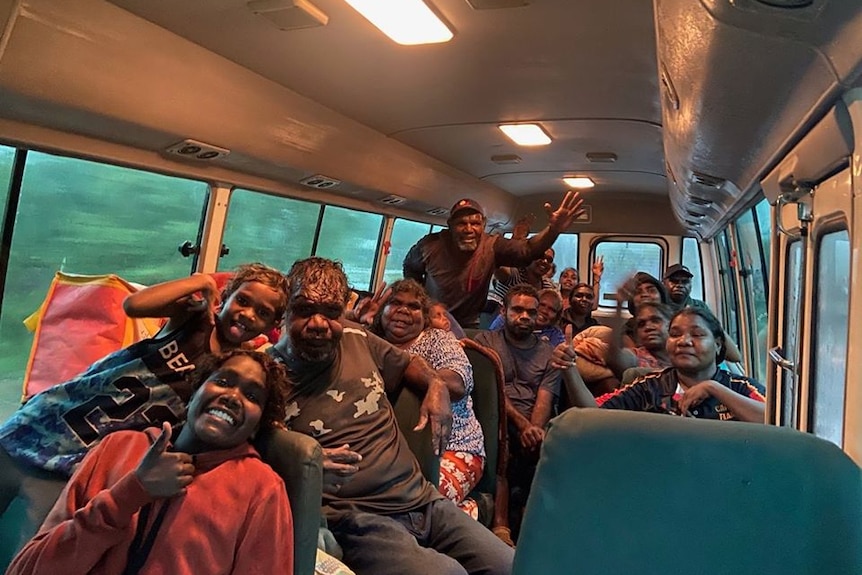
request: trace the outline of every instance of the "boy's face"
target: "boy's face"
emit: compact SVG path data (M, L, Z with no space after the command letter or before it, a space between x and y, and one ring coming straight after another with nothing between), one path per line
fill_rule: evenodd
M276 310L279 303L279 292L259 282L251 281L242 283L223 303L217 317L217 325L220 335L228 342L237 345L252 339L261 333L274 327L277 321Z
M434 328L449 331L451 327L448 317L445 312L445 308L440 304L436 304L429 309L429 325Z
M187 425L191 427L195 439L209 448L222 449L234 447L248 441L259 426L263 410L268 398L264 368L256 361L246 355L238 355L227 360L195 391L189 404L187 420Z

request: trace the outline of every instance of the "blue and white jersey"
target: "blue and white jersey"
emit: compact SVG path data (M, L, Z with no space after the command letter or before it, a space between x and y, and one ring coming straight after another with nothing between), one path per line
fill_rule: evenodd
M208 353L212 328L204 314L197 314L172 333L141 341L107 356L70 381L52 387L34 396L11 416L0 428L0 446L16 461L47 470L71 475L74 466L83 459L84 455L107 434L119 430L141 430L169 421L172 425L184 421L191 390L187 377L201 357Z

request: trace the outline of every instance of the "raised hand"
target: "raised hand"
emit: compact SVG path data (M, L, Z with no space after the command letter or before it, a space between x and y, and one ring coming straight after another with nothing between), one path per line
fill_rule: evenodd
M577 354L573 346L572 325L568 323L564 329L565 341L557 345L553 353L551 360L551 366L556 369L564 370L574 366L577 358Z
M544 208L548 215L549 225L552 231L558 234L566 230L576 218L585 212L582 206L583 202L578 192L569 190L558 208L554 210L550 203L545 203Z
M592 268L594 283L598 283L603 275L604 267L603 260L603 256L599 256L594 260Z
M171 435L171 424L165 421L162 426L162 432L141 460L134 472L137 478L150 496L157 498L167 498L185 492L186 487L193 481L194 468L192 456L186 453L168 452L167 449Z

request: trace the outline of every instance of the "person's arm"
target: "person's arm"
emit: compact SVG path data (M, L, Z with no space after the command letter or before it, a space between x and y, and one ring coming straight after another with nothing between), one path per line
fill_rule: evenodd
M625 370L631 367L637 367L638 363L635 355L624 342L624 322L622 322L622 299L618 296L616 304L616 309L614 317L614 328L609 343L607 355L605 359L607 365L618 379L622 379L622 375Z
M445 382L420 356L413 356L403 375L404 381L414 389L424 395L420 408L420 415L419 420L414 430L422 430L430 420L431 426L433 447L435 455L443 453L448 442L452 425L452 416L450 398L450 392L460 396L464 395L463 381L459 389L450 390L447 384L452 382Z
M549 203L543 204L548 216L548 225L533 237L529 238L527 242L531 249L532 259L536 259L543 254L545 250L551 247L561 233L568 229L572 222L585 211L582 207L583 201L580 197L579 192L574 192L570 190L566 194L560 205L555 211Z
M603 256L599 256L594 262L592 267L593 275L593 311L598 309L601 296L601 279L604 271Z
M508 397L504 397L507 420L514 426L518 433L518 437L521 444L524 448L530 451L534 450L540 446L544 438L544 431L543 427L535 425L516 409Z
M244 537L237 542L234 562L231 575L245 575L255 573L263 573L277 575L293 575L294 565L294 557L293 520L284 484L279 480L263 495L256 497L250 508L246 526L243 530Z
M94 491L113 465L110 449L113 443L109 437L89 452L67 485L39 532L18 554L8 568L7 575L52 575L59 573L74 575L89 573L108 551L126 538L134 514L142 507L153 500L131 470L114 485L100 490L91 500L86 493Z
M502 266L497 268L494 272L494 279L499 282L503 284L508 284L517 270L517 268L506 266Z
M595 399L583 380L576 366L577 355L573 347L570 325L566 328L566 341L555 347L550 363L551 367L561 371L561 376L571 404L576 407L597 407Z
M731 339L725 330L724 334L725 348L725 360L732 363L742 363L742 356L738 347L732 338Z
M167 329L172 330L185 321L192 312L207 310L212 314L219 301L218 289L215 281L210 275L196 273L191 276L150 286L128 296L123 303L124 312L130 317L170 317ZM198 291L202 294L202 299L195 296Z
M426 273L426 269L422 254L422 250L419 241L410 248L403 261L402 265L403 277L406 279L413 279L422 285L425 285Z
M550 419L555 401L555 397L549 389L543 387L538 390L537 395L536 402L530 418L530 423L544 430Z
M679 411L684 414L689 412L690 408L699 404L708 397L713 397L726 406L738 420L749 422L763 423L765 414L765 404L760 401L744 396L713 380L706 380L687 389L678 403Z

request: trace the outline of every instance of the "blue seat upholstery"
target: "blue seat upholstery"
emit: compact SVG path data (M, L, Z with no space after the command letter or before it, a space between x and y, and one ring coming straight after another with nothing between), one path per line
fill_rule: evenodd
M862 474L859 467L836 446L808 434L766 425L695 420L662 415L593 409L571 409L553 420L544 444L515 557L514 574L573 573L580 575L696 573L700 575L797 575L862 573Z

